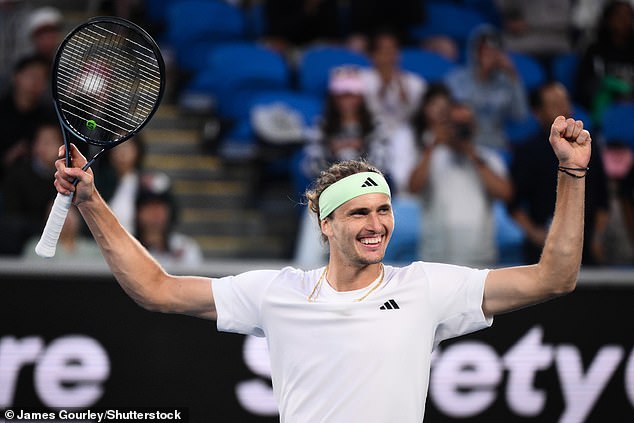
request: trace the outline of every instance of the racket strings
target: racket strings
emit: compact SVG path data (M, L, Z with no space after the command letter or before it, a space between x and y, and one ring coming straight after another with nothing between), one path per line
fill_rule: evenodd
M78 32L65 44L58 63L56 87L62 110L67 122L77 131L94 140L98 137L101 141L110 142L115 141L136 130L152 113L161 94L162 85L161 70L154 50L148 47L145 39L123 26L112 24L111 29L102 23L87 26Z
M134 116L135 112L140 115L141 119L151 112L153 105L152 101L156 96L158 91L155 86L153 90L144 87L143 90L140 90L141 85L138 81L146 75L132 75L128 72L120 73L123 65L119 59L116 67L110 66L113 61L107 61L103 66L109 72L100 72L99 67L99 61L94 65L97 69L88 69L88 74L83 76L82 83L82 87L86 91L98 93L106 87L110 86L113 92L111 99L117 101L112 104L106 104L97 97L97 104L103 107L111 108L115 111L127 115ZM126 109L123 106L132 104L142 107L137 111L131 108ZM64 76L72 77L73 73L63 72ZM74 91L77 92L77 86L79 79L75 83ZM131 64L126 64L125 67L131 67ZM72 80L65 81L72 83ZM144 95L147 99L143 100ZM103 59L100 60L103 64Z

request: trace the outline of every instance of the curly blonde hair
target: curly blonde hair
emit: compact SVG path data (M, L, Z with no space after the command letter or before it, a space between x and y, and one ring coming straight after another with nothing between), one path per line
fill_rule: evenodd
M319 214L319 197L324 190L334 183L346 177L357 173L366 172L374 172L383 175L382 171L362 159L357 160L349 160L334 163L327 169L320 172L320 174L306 191L304 195L306 196L308 208L316 214L318 222L322 220L322 218ZM328 218L331 216L325 216L324 218Z

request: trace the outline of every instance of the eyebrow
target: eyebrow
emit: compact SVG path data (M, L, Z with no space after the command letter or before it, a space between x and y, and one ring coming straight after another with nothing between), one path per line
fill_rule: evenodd
M372 208L366 207L359 207L351 209L346 213L349 215L362 213L366 214L370 212ZM382 210L391 209L391 205L389 203L385 203L380 205L375 209L379 210Z

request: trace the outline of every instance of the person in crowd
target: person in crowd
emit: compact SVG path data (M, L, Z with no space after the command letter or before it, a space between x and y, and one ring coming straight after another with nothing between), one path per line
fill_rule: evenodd
M400 67L400 47L399 40L395 33L390 30L382 30L375 33L371 40L369 51L373 66L361 72L364 86L365 100L375 120L388 131L393 130L404 124L408 123L419 106L427 85L426 81L419 76Z
M599 23L602 12L606 5L615 0L574 0L571 12L571 17L575 34L575 42L577 47L581 47L586 46L589 41L596 35L597 26ZM627 1L634 6L634 0Z
M26 21L27 37L30 44L29 53L38 55L47 59L49 64L52 65L57 49L63 38L63 29L64 19L62 14L59 9L51 6L45 6L36 9L29 14Z
M305 194L329 247L329 260L325 266L308 270L293 268L254 270L224 277L176 276L168 272L119 224L93 185L93 172L80 170L87 160L71 145L72 169L58 159L55 185L61 195L74 193L73 200L99 244L116 280L131 298L146 309L216 320L218 330L267 338L274 395L277 402L281 421L347 423L422 422L424 417L433 353L440 342L491 326L495 316L549 300L573 291L579 275L583 234L585 174L591 153L591 137L581 122L559 116L552 123L548 141L558 159L557 206L550 232L538 263L528 266L485 269L417 261L401 268L382 263L395 225L388 182L378 169L360 160L339 162L324 170ZM469 206L461 212L472 213ZM66 154L63 146L58 155Z
M55 121L40 124L36 129L29 160L21 161L13 165L7 170L2 187L5 210L5 218L15 226L21 228L21 234L17 241L16 250L21 252L24 242L30 237L40 233L45 223L50 202L55 196L55 190L51 188L50 182L55 172L54 166L58 150L63 141L59 126Z
M341 66L332 70L329 82L320 129L310 142L305 146L301 163L301 175L305 183L295 185L305 188L310 180L331 164L337 161L363 158L367 159L385 171L389 177L392 166L396 166L389 154L389 140L383 127L378 124L364 100L364 95L366 87L362 72L357 66Z
M84 225L80 215L76 208L71 207L69 210L60 233L53 259L61 261L75 260L88 261L103 261L99 248L93 239L86 237L83 233L82 229ZM29 260L43 260L35 253L35 248L40 240L41 235L37 234L27 241L22 253L23 258Z
M203 259L202 250L194 239L176 231L174 226L177 222L177 206L171 191L171 181L167 175L160 173L147 173L141 176L141 183L137 194L135 206L135 220L136 236L139 241L159 263L165 266L182 265L193 266L200 265Z
M591 112L593 125L601 125L603 113L608 106L618 101L630 101L634 99L634 9L628 1L617 1L606 3L599 22L596 37L584 51L579 64L575 90L578 102Z
M101 173L95 182L99 188L110 207L124 227L131 233L135 233L135 201L139 189L140 177L142 170L142 163L144 155L144 144L142 135L138 134L132 138L110 150L105 158L106 160L99 163Z
M450 72L445 81L451 90L453 97L470 105L474 110L478 127L478 133L475 140L476 144L488 146L500 150L508 150L508 143L504 128L505 123L509 120L522 121L529 116L529 110L526 90L512 61L503 46L499 32L493 27L489 25L481 25L474 29L469 39L467 64Z
M420 256L423 261L448 262L473 266L490 266L496 264L497 256L493 207L495 200L509 201L512 195L512 185L503 160L493 149L475 143L478 126L473 110L466 103L454 102L448 108L449 137L436 137L430 142L423 144L420 160L411 175L409 187L411 192L421 195L423 215L423 233Z
M608 186L608 195L610 202L610 216L603 240L603 249L607 265L629 265L634 263L634 152L630 145L619 136L607 136L603 133L604 143L602 155Z
M570 116L572 108L568 93L564 86L558 82L548 82L538 88L531 97L531 106L542 130L533 137L518 145L514 151L511 172L514 188L514 196L508 207L509 212L525 233L524 260L527 264L538 258L547 236L554 212L556 194L553 189L547 189L557 177L556 161L552 161L552 156L542 142L544 134L549 131L549 121L559 115ZM609 200L607 188L607 181L600 148L595 148L589 163L590 170L587 177L585 208L585 217L583 255L583 265L599 265L605 262L602 241L609 217Z
M414 139L414 144L420 149L437 144L442 144L446 143L451 135L451 131L449 119L449 113L453 99L450 92L446 85L441 82L430 85L423 98L420 108L413 117L411 125L404 126Z
M12 70L17 58L21 57L25 41L22 36L25 21L30 9L26 2L1 0L0 3L0 57L4 59L0 63L0 96L9 88Z
M30 147L30 141L34 139L35 130L43 120L49 120L52 115L52 102L45 102L42 97L46 89L49 78L48 74L49 70L47 60L39 56L25 56L14 66L11 90L0 99L0 125L3 129L3 134L0 140L0 178L8 168L21 159L25 159L29 155Z
M571 11L574 0L561 0L554 2L547 0L537 0L529 2L518 0L495 0L502 17L502 33L503 43L506 49L530 55L538 59L547 72L551 67L552 59L558 55L571 52L573 32L571 17Z

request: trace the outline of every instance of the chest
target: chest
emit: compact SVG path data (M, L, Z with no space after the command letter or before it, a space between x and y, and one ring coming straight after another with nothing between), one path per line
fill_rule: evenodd
M361 302L323 303L318 302L306 304L306 299L297 303L271 303L267 305L266 334L272 354L276 355L276 348L282 350L286 361L295 361L299 366L308 355L317 362L335 357L352 361L357 357L377 357L377 365L383 357L401 354L406 350L418 349L417 345L431 347L434 333L433 319L428 308L423 302L394 293L386 295L379 295L372 299Z

